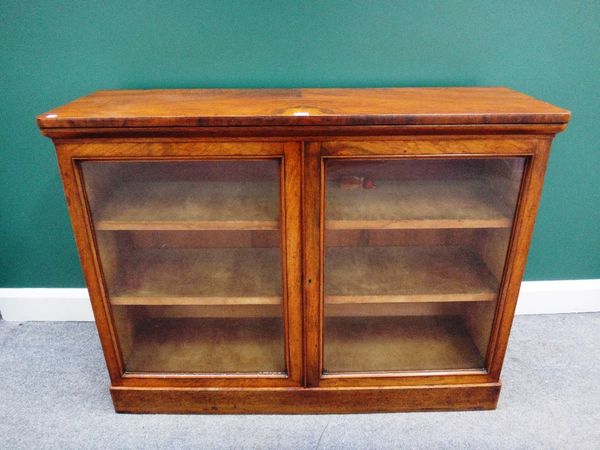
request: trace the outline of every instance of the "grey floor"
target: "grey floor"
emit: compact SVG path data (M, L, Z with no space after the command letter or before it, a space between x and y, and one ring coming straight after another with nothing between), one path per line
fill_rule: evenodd
M291 448L360 448L546 448L567 449L600 448L600 314L571 314L573 315L521 316L516 319L503 374L504 385L498 409L494 411L473 412L351 415L251 416L122 415L114 413L107 389L108 380L96 332L93 323L56 322L52 323L28 323L0 322L0 449L35 448Z

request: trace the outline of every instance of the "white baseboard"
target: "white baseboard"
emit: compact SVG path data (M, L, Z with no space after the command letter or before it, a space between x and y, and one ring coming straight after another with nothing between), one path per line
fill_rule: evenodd
M94 320L87 289L83 288L1 288L0 293L0 310L3 320L20 322L27 321L90 321Z
M519 298L517 305L516 314L546 314L592 312L600 312L600 279L590 279L586 280L531 281L522 283Z
M0 313L5 321L93 321L93 316L87 290L78 288L69 289L59 288L0 288ZM600 278L589 280L567 280L523 282L521 289L516 314L546 314L588 312L600 312Z

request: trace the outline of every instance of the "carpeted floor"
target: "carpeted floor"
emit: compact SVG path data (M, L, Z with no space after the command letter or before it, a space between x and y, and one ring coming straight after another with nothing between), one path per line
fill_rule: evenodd
M0 449L41 448L65 449L70 448L287 448L291 449L318 448L401 448L520 448L569 449L600 448L600 314L572 314L568 315L522 316L516 319L503 374L504 385L497 411L480 412L280 416L123 415L114 413L107 388L108 380L96 332L93 323L56 322L50 323L28 323L0 322Z

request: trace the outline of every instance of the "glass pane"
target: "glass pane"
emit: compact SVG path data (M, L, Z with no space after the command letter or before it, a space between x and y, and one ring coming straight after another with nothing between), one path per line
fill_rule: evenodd
M324 310L324 371L329 372L371 372L483 368L524 165L524 158L501 159L369 160L328 160L326 167Z
M247 161L125 162L82 162L82 170L97 237L97 244L126 370L130 372L175 372L220 373L285 372L280 235L279 160Z

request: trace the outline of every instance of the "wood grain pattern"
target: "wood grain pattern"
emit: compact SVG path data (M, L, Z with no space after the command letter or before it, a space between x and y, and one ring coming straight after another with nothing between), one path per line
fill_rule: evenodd
M57 143L56 150L58 162L74 234L82 267L83 273L90 296L91 304L108 371L111 381L119 380L123 373L122 352L117 339L111 312L108 305L107 297L100 274L99 256L96 251L87 204L86 197L79 171L74 159L75 153L73 148L65 148Z
M368 89L269 89L241 90L221 89L199 90L158 90L100 91L38 116L38 123L41 128L76 127L227 126L231 127L261 125L370 125L435 124L440 125L457 124L566 123L570 116L568 111L506 88L468 88L390 88Z
M322 212L323 198L321 186L324 182L323 166L320 155L320 143L306 143L304 150L303 165L304 169L303 188L303 227L304 295L305 299L304 318L305 334L304 338L305 366L305 376L306 386L315 387L319 385L322 372L322 362L323 278L323 268Z
M241 142L236 142L222 137L218 140L200 141L189 139L181 139L165 142L149 138L144 138L137 140L129 139L114 141L100 139L68 140L60 142L61 151L71 154L84 161L102 161L113 164L124 160L144 162L151 161L173 162L194 161L199 162L203 161L207 162L226 161L232 162L263 161L282 157L284 143L280 142L269 142L247 139Z
M535 137L521 136L483 137L477 134L478 130L467 130L463 128L463 132L468 134L461 136L445 136L441 138L433 138L428 136L407 138L403 137L391 140L389 138L362 140L358 139L352 140L341 139L324 141L321 146L321 155L336 158L359 158L363 159L376 158L384 156L390 158L411 158L446 155L457 158L463 155L472 155L476 157L486 156L509 156L530 155L534 154L539 139Z
M534 227L536 215L542 191L544 177L549 157L551 140L539 141L535 156L529 162L523 183L522 194L517 208L516 221L512 235L503 277L503 288L500 294L490 342L488 349L487 361L490 373L499 379L511 329L520 288L524 272Z
M491 409L496 407L500 390L500 382L474 384L436 385L393 387L378 387L346 389L342 388L310 388L212 389L187 387L175 389L160 387L124 387L112 384L111 394L116 412L131 413L210 413L214 414L271 413L297 414L302 413L342 413L420 411L437 411Z
M210 141L227 139L232 142L262 139L266 141L319 141L325 139L340 139L344 140L366 138L374 140L405 138L434 137L442 136L446 139L451 140L469 135L481 138L502 138L552 136L566 129L568 123L510 124L485 124L471 124L466 131L464 125L382 125L322 126L258 126L246 127L242 126L230 127L217 126L161 127L111 127L41 128L42 134L57 141L70 142L82 140L91 141L102 139L107 142L113 141L134 140L148 141L150 139L160 142L188 140Z
M302 191L303 182L302 151L302 145L297 142L288 142L283 145L283 163L280 183L282 219L284 225L282 237L283 266L285 346L286 365L290 384L297 386L304 385L304 373L305 363L304 342L302 256Z

